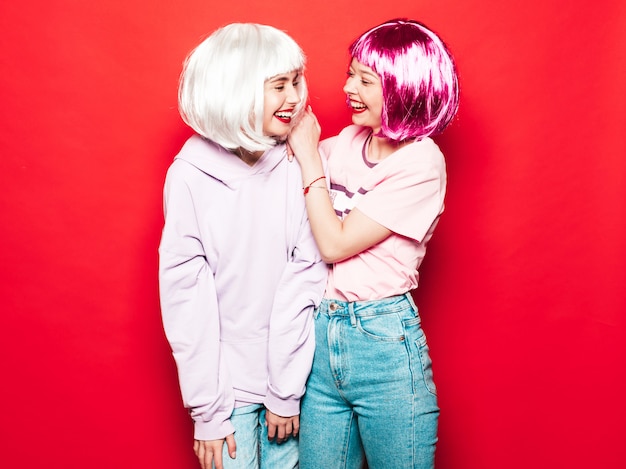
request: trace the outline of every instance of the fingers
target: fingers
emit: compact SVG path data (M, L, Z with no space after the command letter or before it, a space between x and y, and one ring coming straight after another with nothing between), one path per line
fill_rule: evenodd
M290 436L297 437L300 428L299 421L299 415L288 417L282 417L272 413L271 411L267 410L266 415L266 419L268 438L271 441L275 439L277 443L284 443Z
M288 434L287 430L287 426L284 424L282 424L277 427L277 442L281 443L285 441L286 441Z
M286 144L287 157L289 162L292 162L294 158L294 153L288 141Z
M226 441L228 452L229 455L231 459L235 459L236 457L236 442L233 434L226 436Z
M298 122L297 126L301 126L308 121L314 122L319 125L318 120L316 116L313 112L311 107L309 106L303 114L301 119Z
M202 469L223 469L223 463L222 452L224 440L194 440L194 451ZM234 459L235 457L236 446L233 433L225 438L228 448L229 456Z
M210 459L206 457L205 461L206 467L201 468L203 469L212 469L211 463L212 461L216 469L223 469L222 453L221 449L219 452L216 452L211 455Z
M276 426L268 422L267 423L267 432L268 440L273 440L276 436Z
M316 125L318 131L321 131L321 126L316 116L317 115L312 114L314 121Z
M283 424L276 425L268 424L268 441L276 440L276 442L280 444L287 440L288 436L289 436L286 430L286 426Z
M194 440L194 451L197 457L199 462L202 469L212 469L212 452L208 451L204 443L206 442L202 441Z

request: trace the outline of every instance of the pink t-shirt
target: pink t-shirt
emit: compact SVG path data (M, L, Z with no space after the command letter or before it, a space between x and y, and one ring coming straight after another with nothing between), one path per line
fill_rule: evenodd
M330 177L334 209L341 219L356 207L364 214L393 232L389 238L359 254L333 265L330 271L325 297L351 301L373 300L401 294L416 288L418 284L418 269L425 255L426 247L444 207L444 198L446 187L446 171L444 156L432 139L428 138L405 146L377 164L367 161L365 148L371 129L353 125L346 128L337 136L323 141L320 148L322 154L327 160L327 170Z

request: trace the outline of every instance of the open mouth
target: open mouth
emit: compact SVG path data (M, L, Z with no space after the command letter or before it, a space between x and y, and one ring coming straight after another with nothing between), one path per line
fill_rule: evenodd
M349 108L353 111L352 112L356 114L364 112L367 108L367 106L363 103L358 101L350 100L349 99L348 104Z
M285 110L277 111L274 115L278 120L288 125L291 121L293 116L293 109L288 109L290 110Z

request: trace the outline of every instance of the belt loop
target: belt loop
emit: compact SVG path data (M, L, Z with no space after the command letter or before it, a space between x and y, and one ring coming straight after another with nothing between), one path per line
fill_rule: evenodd
M414 301L411 291L409 291L405 293L405 296L411 305L416 315L418 314L418 309Z
M356 327L356 317L354 311L354 302L349 302L348 305L348 310L350 318L350 323L352 327Z

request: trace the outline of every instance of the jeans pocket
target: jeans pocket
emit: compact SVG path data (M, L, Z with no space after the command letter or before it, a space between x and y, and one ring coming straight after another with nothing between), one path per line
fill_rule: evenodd
M405 340L404 328L401 318L396 314L386 314L382 315L377 315L360 317L357 322L357 328L362 334L371 339L379 341L392 341L397 342Z
M421 366L421 372L424 384L429 392L436 395L436 387L434 381L431 357L430 359L429 347L427 343L426 337L420 327L420 333L414 342L419 356L419 362Z

